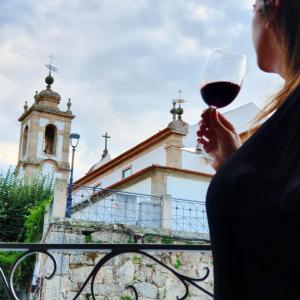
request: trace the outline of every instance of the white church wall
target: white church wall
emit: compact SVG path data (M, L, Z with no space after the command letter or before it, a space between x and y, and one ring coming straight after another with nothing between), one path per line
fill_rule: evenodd
M182 168L185 169L208 173L210 174L214 174L215 172L213 168L206 161L206 160L200 157L199 156L189 152L183 151L182 154ZM184 147L195 147L197 143L197 137L196 133L198 129L198 125L197 124L189 127L189 131L187 135L183 138L183 143Z
M45 118L41 118L40 117L39 124L41 127L45 127L49 122L49 119Z
M38 134L37 150L37 157L39 158L43 158L43 141L44 135L43 131L39 131Z
M206 194L209 183L209 179L203 179L203 182L197 180L187 179L172 176L168 176L167 179L167 188L168 194L172 194L172 197L177 198L191 200L205 201Z
M55 168L53 164L49 162L44 162L42 166L42 174L45 175L52 174L54 170L54 168Z
M63 141L63 137L62 135L58 135L57 140L56 150L57 152L56 151L57 155L57 159L58 161L62 161L62 155Z
M209 233L205 205L205 201L207 190L209 183L207 178L203 178L203 182L191 179L177 178L173 176L167 176L167 188L168 194L172 194L171 207L171 211L172 221L171 226L172 230L179 231L201 232L207 234ZM173 198L180 198L177 200Z
M151 193L151 178L148 178L131 186L125 189L123 189L124 192L137 193L150 195Z
M63 131L65 126L65 123L60 121L55 121L55 125L57 128L57 130Z
M215 172L214 170L208 162L203 158L195 154L184 151L183 150L182 157L182 168L184 169L191 170L199 172L202 172L210 174L214 174Z
M132 162L133 172L136 172L152 165L153 164L166 165L166 153L165 148L164 150L165 145L163 145L159 147L142 156L138 158Z
M131 166L132 170L132 174L136 173L137 172L154 164L166 165L166 156L165 152L164 145L161 146L132 161L128 160L128 166ZM87 185L92 187L96 186L100 183L101 183L101 187L105 188L116 183L117 182L122 180L122 170L124 170L125 169L127 165L123 165L115 171L111 173L106 176L100 178L96 178L91 181Z

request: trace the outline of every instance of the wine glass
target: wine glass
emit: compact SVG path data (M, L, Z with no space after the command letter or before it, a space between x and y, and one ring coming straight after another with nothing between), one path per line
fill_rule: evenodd
M215 109L224 107L230 104L237 96L241 88L245 74L246 66L246 56L230 50L218 48L213 51L207 62L201 77L200 86L200 93L205 103L210 107ZM196 148L180 148L184 151L191 152L207 159L208 160L215 160L209 154L205 152L201 143L197 143Z

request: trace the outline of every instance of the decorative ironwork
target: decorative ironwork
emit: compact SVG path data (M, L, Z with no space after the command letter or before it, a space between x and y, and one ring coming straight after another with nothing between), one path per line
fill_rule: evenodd
M0 265L0 278L1 278L8 296L13 300L18 300L14 286L14 274L19 264L30 255L37 254L44 254L49 257L53 264L53 270L50 275L46 276L46 279L50 280L55 274L57 266L54 256L48 251L61 250L85 250L89 251L93 250L97 251L102 250L109 251L95 266L73 299L74 300L78 299L84 289L90 281L90 289L93 300L96 300L94 289L95 280L98 273L106 262L119 255L129 253L136 253L147 257L168 270L182 283L185 288L185 292L183 296L177 296L177 300L183 300L188 298L190 284L213 298L213 294L202 287L197 283L205 280L208 276L210 272L208 268L204 266L205 274L200 278L193 278L180 273L176 271L145 251L178 251L211 251L211 245L167 245L145 244L29 244L7 243L0 243L0 251L25 251L14 263L11 268L9 275L9 280L7 280ZM136 300L138 299L138 293L134 285L128 285L127 289L131 290L134 295Z

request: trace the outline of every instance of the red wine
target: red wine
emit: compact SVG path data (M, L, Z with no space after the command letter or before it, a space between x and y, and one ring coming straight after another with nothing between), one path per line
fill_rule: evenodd
M238 94L240 90L240 86L234 83L230 82L222 81L218 81L220 82L215 82L209 83L205 85L200 89L201 95L206 104L210 106L214 106L218 108L224 107L228 105L235 99Z

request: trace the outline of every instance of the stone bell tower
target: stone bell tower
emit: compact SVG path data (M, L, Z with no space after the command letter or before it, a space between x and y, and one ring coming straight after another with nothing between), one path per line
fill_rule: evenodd
M33 106L28 107L26 100L24 107L24 111L18 120L21 122L17 171L20 176L31 177L38 171L44 174L52 174L56 178L68 179L70 167L69 164L69 138L71 130L71 122L74 117L70 109L71 105L70 98L67 104L67 110L63 111L59 109L59 105L61 98L59 94L52 90L51 85L55 82L50 72L56 69L49 64L48 67L50 71L49 74L45 79L47 85L45 90L35 94Z

